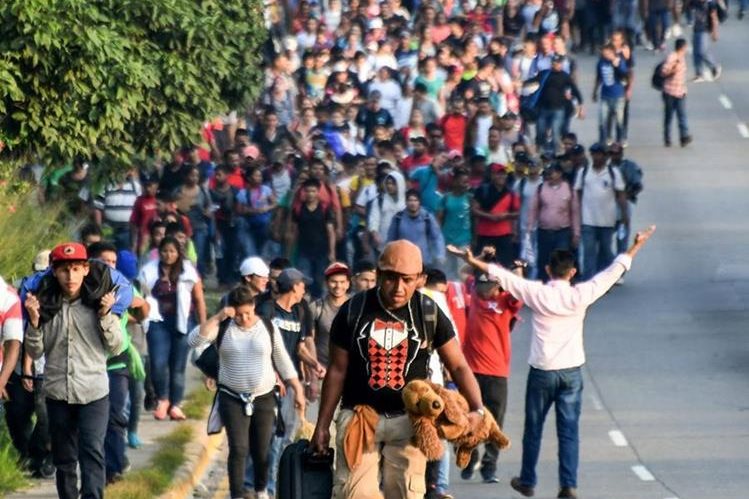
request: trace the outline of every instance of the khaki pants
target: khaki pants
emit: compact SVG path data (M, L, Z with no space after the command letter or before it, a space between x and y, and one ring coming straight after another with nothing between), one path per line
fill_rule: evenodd
M336 423L336 445L337 453L333 497L339 499L423 499L426 492L425 478L426 466L426 458L422 452L410 442L414 431L407 415L391 418L380 416L375 433L375 443L371 451L363 454L361 461L355 470L349 470L345 457L342 450L346 429L352 418L354 411L342 409Z

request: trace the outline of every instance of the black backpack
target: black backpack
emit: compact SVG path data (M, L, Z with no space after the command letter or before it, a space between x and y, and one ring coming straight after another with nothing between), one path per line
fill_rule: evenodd
M655 66L653 73L651 77L651 85L654 89L659 91L663 91L665 83L667 77L663 75L663 69L665 65L665 59Z
M206 376L214 379L218 381L219 365L219 349L228 328L232 319L226 319L220 323L218 334L214 342L209 345L194 361L194 365ZM269 318L260 317L271 337L271 345L273 345L274 335L274 327Z

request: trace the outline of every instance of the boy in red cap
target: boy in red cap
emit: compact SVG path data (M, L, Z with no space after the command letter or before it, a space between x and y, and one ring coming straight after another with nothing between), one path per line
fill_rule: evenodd
M115 291L88 290L83 283L90 270L86 248L79 243L65 243L54 248L50 255L53 272L47 286L44 282L36 295L28 293L25 301L28 323L25 334L25 350L32 358L37 359L44 355L46 360L43 390L47 403L54 464L57 468L56 480L58 497L68 499L78 499L77 466L81 468L81 496L89 498L103 498L105 481L104 440L109 416L107 358L121 350L123 339L118 317L110 311L115 302Z

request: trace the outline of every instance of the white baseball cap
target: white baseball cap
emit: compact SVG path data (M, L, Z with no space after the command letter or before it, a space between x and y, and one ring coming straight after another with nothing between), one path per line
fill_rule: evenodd
M260 277L268 277L270 270L266 263L259 256L252 256L245 259L240 266L240 272L242 276L256 275Z

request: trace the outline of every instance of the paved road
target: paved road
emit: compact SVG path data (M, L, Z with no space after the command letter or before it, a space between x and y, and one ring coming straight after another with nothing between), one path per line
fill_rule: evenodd
M638 77L627 154L644 166L646 188L633 220L637 227L656 222L659 230L649 246L641 253L623 287L617 288L592 309L586 323L587 362L581 435L580 496L594 499L749 498L749 263L746 249L749 242L749 169L749 133L739 125L749 123L749 70L745 52L749 36L748 24L731 19L725 26L715 53L725 66L721 81L689 86L688 111L695 143L687 148L662 148L660 96L649 87L651 71L661 56L638 50ZM502 457L501 485L465 484L453 469L453 494L460 499L521 497L509 488L509 479L520 470L524 384L527 371L528 323L513 332L514 358L506 429L516 445ZM536 497L555 497L557 490L556 449L553 419L547 422ZM591 119L576 125L583 142L595 141L596 113L590 108ZM590 95L591 81L584 77L585 96ZM586 76L593 61L583 60Z
M661 96L649 87L652 70L663 55L637 50L638 78L632 111L628 155L644 166L646 188L633 219L635 226L658 224L658 234L640 255L624 286L616 288L591 310L586 323L587 361L581 431L580 496L593 499L690 499L705 498L746 499L749 495L749 272L746 249L749 245L749 129L749 66L745 63L749 36L746 24L731 18L723 27L721 39L715 50L725 69L720 82L689 85L688 112L695 143L684 149L662 147ZM520 469L524 388L530 328L527 320L513 332L513 367L505 429L515 445L501 456L500 485L461 481L456 467L451 472L451 492L459 499L520 498L507 484ZM536 497L553 499L558 491L554 415L546 424ZM588 107L589 119L574 124L582 142L589 144L597 138L597 109ZM593 58L580 58L583 93L590 96ZM226 497L225 489L213 497Z

